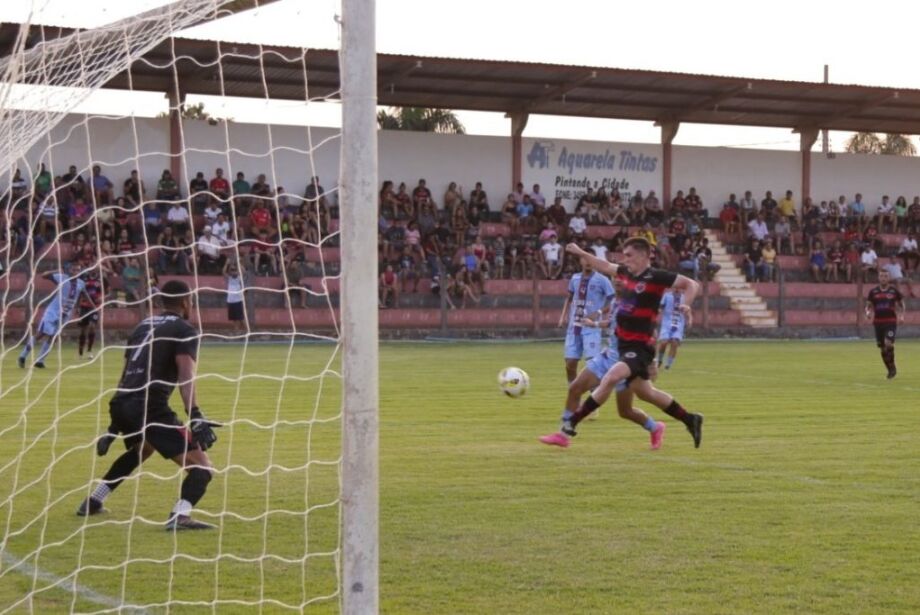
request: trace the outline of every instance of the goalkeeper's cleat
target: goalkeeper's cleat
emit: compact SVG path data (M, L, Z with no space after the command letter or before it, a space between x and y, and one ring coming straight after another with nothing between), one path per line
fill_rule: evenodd
M39 361L35 363L33 367L41 369L43 369L46 367L43 361Z
M87 516L91 516L106 512L107 512L103 505L102 501L89 497L81 503L76 512L76 515L82 517Z
M211 524L195 520L186 515L172 515L165 525L166 532L167 531L200 530L215 529L216 526Z
M570 438L561 432L555 432L555 433L539 437L539 441L544 444L558 446L566 449L570 444Z
M659 450L661 447L666 428L666 424L662 421L657 422L655 430L650 433L651 447L652 450Z
M701 414L689 413L688 419L686 423L687 430L689 431L693 439L695 448L699 448L702 440L702 425L705 417Z
M26 362L24 357L19 357L18 360L18 364L19 368L24 368Z

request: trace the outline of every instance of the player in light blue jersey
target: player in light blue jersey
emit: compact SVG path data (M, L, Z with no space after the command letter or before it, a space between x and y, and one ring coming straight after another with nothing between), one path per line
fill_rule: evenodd
M670 369L676 358L677 351L683 339L687 320L683 313L675 307L682 303L681 292L671 289L663 295L661 303L658 351L658 358L657 362L659 367L663 364L665 369Z
M572 383L576 378L579 359L591 359L602 350L602 337L600 328L583 326L583 318L599 320L614 296L613 285L608 277L593 271L592 266L582 258L582 271L573 275L569 283L568 294L558 324L560 328L568 321L565 342L564 356L567 382Z
M38 332L36 336L30 337L18 358L18 364L21 369L25 367L26 359L37 342L43 341L42 347L33 367L45 368L44 360L49 353L54 340L63 328L71 319L76 306L81 296L86 296L85 283L79 276L80 272L78 263L72 260L67 274L59 272L47 273L43 277L55 283L57 287L51 300L45 310L38 327Z
M616 337L614 332L616 327L616 303L615 299L602 316L596 319L587 316L582 319L582 327L595 329L599 335L604 327L610 332L607 347L586 362L585 367L569 385L566 400L561 419L564 423L578 409L582 396L598 386L606 374L619 360ZM624 380L616 385L618 413L620 417L638 424L649 432L651 441L651 448L657 451L661 446L666 427L665 423L656 421L639 409L632 407L634 397Z

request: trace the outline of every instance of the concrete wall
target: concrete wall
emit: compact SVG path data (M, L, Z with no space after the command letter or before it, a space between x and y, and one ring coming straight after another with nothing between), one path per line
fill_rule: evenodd
M339 166L339 136L335 129L229 123L213 126L201 121L185 121L183 125L186 147L184 167L191 174L201 169L209 179L218 165L230 176L241 169L250 181L263 172L274 186L281 185L290 193L302 194L310 176L319 175L326 190L335 189ZM469 193L476 181L482 181L494 208L511 189L511 138L384 131L380 133L380 180L405 181L411 190L419 178L425 178L439 203L449 182L456 181ZM49 139L32 148L20 166L24 173L33 171L39 160L51 161L53 171L62 175L69 164L76 164L86 175L92 163L99 163L118 189L132 168L140 167L148 190L152 190L163 169L170 167L168 119L113 119L72 115L54 129ZM779 196L790 188L800 201L800 157L799 152L674 146L672 191L695 186L706 204L715 212L731 191L741 196L749 188L759 199L767 189ZM560 176L600 182L610 178L630 183L627 191L661 189L660 145L524 139L524 181L527 188L538 181L548 199L554 194L553 181ZM812 153L812 196L819 199L862 192L871 208L884 195L912 197L920 192L920 158L839 154L833 159ZM611 167L559 169L562 150L591 155L594 162L609 154ZM546 146L547 164L543 167L532 157L535 145ZM621 168L622 160L633 160L635 168ZM8 177L0 177L0 185L6 185Z

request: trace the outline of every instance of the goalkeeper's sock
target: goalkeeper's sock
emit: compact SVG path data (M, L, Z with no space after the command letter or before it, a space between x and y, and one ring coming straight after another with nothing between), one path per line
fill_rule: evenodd
M657 421L650 417L648 417L643 425L644 429L650 432L654 432L657 427Z
M179 499L173 508L171 512L171 516L190 516L193 506L191 503L184 499Z
M98 489L103 486L107 487L109 493L114 490L140 465L141 461L140 455L137 451L132 449L124 453L114 461L108 472L103 476L103 483Z
M51 351L52 345L51 339L48 339L43 342L40 354L39 355L36 360L36 363L42 363L46 357Z
M28 355L31 351L34 345L34 337L30 337L27 342L19 356L20 359L26 359Z
M204 495L208 485L212 477L210 470L199 467L194 467L189 469L187 475L183 481L180 494L181 498L177 506L184 502L188 503L190 507L194 506ZM174 513L187 515L190 513L184 512L179 512L174 509Z
M94 500L99 502L103 502L112 492L112 488L104 482L101 483L95 488L90 497Z

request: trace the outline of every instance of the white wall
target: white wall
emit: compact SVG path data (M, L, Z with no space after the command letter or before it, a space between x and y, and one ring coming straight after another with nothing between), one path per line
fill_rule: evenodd
M183 125L186 147L185 165L192 175L200 169L209 179L217 166L223 167L230 179L236 170L243 170L250 181L263 172L273 185L283 185L289 193L302 194L311 175L318 175L327 191L336 188L339 165L339 139L337 129L232 123L213 126L201 121L188 120ZM469 193L476 181L482 181L495 209L511 189L511 138L388 131L379 132L379 180L405 181L410 189L424 177L439 203L449 182L456 181ZM41 159L51 163L53 172L63 175L70 164L75 164L87 175L92 164L99 163L118 189L132 168L140 168L148 190L152 190L163 169L170 168L168 119L113 119L72 115L52 131L49 139L34 146L19 166L27 177ZM768 189L778 196L791 188L800 201L800 157L798 152L674 146L672 192L695 186L706 204L714 213L733 191L740 197L750 189L759 200ZM920 158L839 154L833 159L812 153L812 196L820 200L844 193L849 200L858 190L871 208L883 194L906 196L909 201L920 192ZM647 145L616 144L612 151L628 148L657 157L660 147ZM643 180L632 180L659 189L660 163ZM599 142L583 142L585 151L604 151L613 145ZM524 160L525 184L535 173ZM551 192L551 177L543 192ZM576 143L560 141L557 146Z

